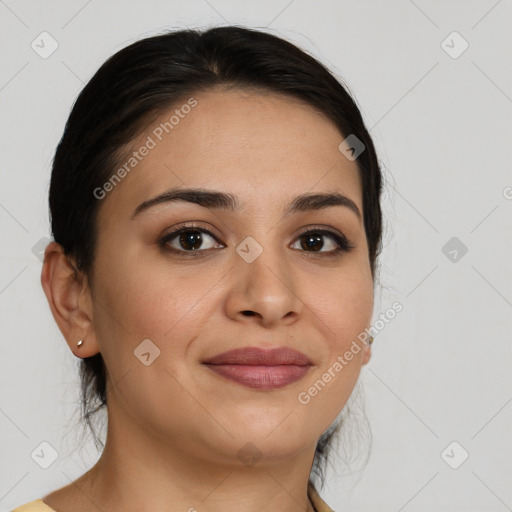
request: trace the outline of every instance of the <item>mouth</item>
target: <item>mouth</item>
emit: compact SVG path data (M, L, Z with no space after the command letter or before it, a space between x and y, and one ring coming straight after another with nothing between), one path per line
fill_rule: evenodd
M303 378L313 365L307 356L295 350L286 347L267 350L257 347L249 347L232 350L215 356L202 362L208 369L227 379L248 387L266 390L281 388Z

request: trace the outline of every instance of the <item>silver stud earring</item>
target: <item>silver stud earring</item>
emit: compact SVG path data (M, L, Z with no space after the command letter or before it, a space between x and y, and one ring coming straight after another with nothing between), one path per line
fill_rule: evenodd
M79 340L77 343L78 348L79 347L83 344L83 340Z

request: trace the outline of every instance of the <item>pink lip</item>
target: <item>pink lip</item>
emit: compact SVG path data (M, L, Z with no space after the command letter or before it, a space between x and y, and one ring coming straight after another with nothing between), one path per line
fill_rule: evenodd
M285 386L302 378L312 366L312 362L303 354L288 347L265 350L258 347L249 347L232 350L218 355L203 362L209 368L224 377L228 379L249 387L263 389L272 389Z

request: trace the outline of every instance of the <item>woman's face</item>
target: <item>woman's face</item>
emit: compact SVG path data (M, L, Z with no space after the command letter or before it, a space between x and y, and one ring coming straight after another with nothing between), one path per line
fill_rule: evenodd
M369 349L356 337L370 325L373 306L373 286L363 219L347 206L333 205L317 209L300 208L284 213L297 197L307 194L342 194L352 201L362 215L362 192L356 161L349 160L337 149L344 137L327 119L298 101L272 94L265 95L234 90L227 92L201 92L164 113L133 144L136 160L121 162L129 172L100 199L97 252L94 266L92 331L85 340L96 339L108 370L108 409L117 411L114 425L121 433L131 431L154 437L174 450L204 459L236 462L251 443L262 457L289 456L305 448L311 449L343 408L356 383L361 367L369 360ZM289 347L302 353L312 362L299 379L273 387L253 387L221 375L203 362L226 351L248 347ZM167 191L198 188L229 195L239 205L234 209L179 200L160 202L134 213L139 205ZM345 237L355 247L348 251L338 250L337 234ZM166 236L192 222L188 233L171 237Z

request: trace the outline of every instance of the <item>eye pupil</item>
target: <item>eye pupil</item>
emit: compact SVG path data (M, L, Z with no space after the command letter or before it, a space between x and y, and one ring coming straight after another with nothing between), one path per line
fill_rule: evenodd
M308 249L312 249L316 251L320 250L323 246L322 236L318 234L308 234L303 238L306 242L306 244L302 247ZM321 245L319 246L317 245L320 241Z
M201 232L196 230L197 231L187 231L180 234L179 239L181 246L186 249L191 249L195 250L200 248L202 241ZM186 246L190 243L193 246L191 247Z

